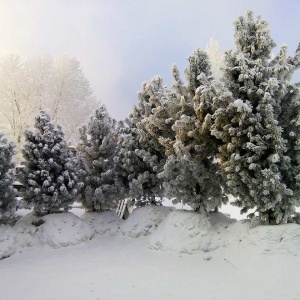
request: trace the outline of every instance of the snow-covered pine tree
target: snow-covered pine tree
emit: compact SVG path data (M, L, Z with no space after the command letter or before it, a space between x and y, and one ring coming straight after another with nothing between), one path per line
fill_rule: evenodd
M80 168L79 174L84 183L84 187L81 192L82 196L81 201L86 210L91 211L100 211L116 207L118 202L119 198L124 196L124 186L119 175L115 172L114 157L116 153L117 139L116 121L110 117L105 106L101 105L95 112L87 125L80 128L81 137L81 141L78 147L79 152Z
M181 80L176 65L172 70L174 80L173 89L170 90L153 84L157 81L155 78L148 84L147 90L153 91L150 100L156 106L152 110L150 115L143 121L148 132L158 140L164 147L167 159L163 169L159 176L163 179L166 192L166 196L172 199L174 203L182 202L189 205L196 210L202 210L209 211L213 210L227 200L222 189L222 179L219 173L218 166L215 161L216 151L217 153L216 139L210 135L211 116L210 111L210 104L206 102L201 96L201 88L204 82L210 79L210 67L206 53L198 49L191 55L186 73L188 83L186 87Z
M133 113L126 121L127 125L120 128L118 136L118 151L114 161L117 167L118 172L124 180L126 194L134 203L138 207L153 204L155 205L162 201L163 191L161 181L157 176L158 172L161 168L161 156L151 142L151 141L142 128L138 129L135 124L131 123L133 118L137 123L141 120L138 116L138 111L135 109Z
M292 88L288 83L288 78L285 74L289 68L287 64L282 62L281 54L272 61L270 59L271 51L275 44L270 35L267 23L259 17L255 21L250 10L245 17L241 16L235 23L235 34L236 50L227 52L225 56L224 84L215 84L214 89L217 95L213 98L215 111L214 116L214 125L211 133L224 142L220 149L221 166L226 177L229 190L236 198L235 204L242 208L242 212L246 212L251 208L256 208L262 219L266 219L271 223L284 223L292 212L294 208L293 192L296 182L291 172L291 159L287 151L288 145L286 138L298 130L291 130L287 133L288 127L285 123L288 118L284 111L286 107L297 107L297 101L293 94L298 93L297 88ZM295 58L289 59L296 63L298 53ZM293 98L295 103L285 103ZM294 186L287 181L294 181ZM298 119L295 114L293 120ZM284 179L290 176L290 180Z
M137 107L135 106L132 113L127 120L127 127L123 127L120 135L119 136L119 145L120 155L118 156L123 172L127 172L128 188L128 196L135 201L135 205L142 206L149 204L157 204L161 202L164 194L161 179L158 178L158 175L161 171L165 162L165 156L163 148L153 136L149 134L145 128L144 119L150 115L152 110L155 106L151 97L151 92L148 88L148 84L143 82L142 89L138 95L139 102ZM153 88L159 88L160 84L160 79L157 77Z
M284 213L284 221L292 214L294 214L295 206L300 206L300 137L300 101L300 83L291 83L291 78L295 70L299 69L300 63L300 46L298 46L295 57L287 57L287 49L286 45L283 45L277 57L271 62L273 80L271 81L272 85L273 93L276 93L277 106L276 115L278 120L278 124L282 127L282 136L287 143L286 146L287 151L285 153L286 159L280 162L282 180L286 185L290 189L293 191L293 195L283 195L278 207L275 209Z
M35 119L35 131L25 131L25 136L26 142L22 150L25 161L23 162L24 168L20 169L20 180L26 188L24 200L28 204L32 204L36 213L41 213L45 212L54 213L62 209L67 210L71 204L79 198L79 190L82 185L78 180L75 157L73 153L67 149L67 143L64 138L64 134L59 126L55 127L51 122L48 114L42 111Z
M12 185L14 180L13 173L12 168L13 170L14 165L12 162L12 157L14 154L14 149L15 145L11 142L12 143L7 143L7 139L4 138L2 133L0 133L0 221L5 222L10 220L14 218L14 216L16 209L16 199L14 190Z

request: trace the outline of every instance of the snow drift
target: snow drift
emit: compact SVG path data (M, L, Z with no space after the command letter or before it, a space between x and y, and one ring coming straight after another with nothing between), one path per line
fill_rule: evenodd
M141 236L145 236L149 235L156 230L159 225L167 216L174 208L170 207L162 206L149 206L144 207L135 209L128 219L121 226L121 233L126 236L132 237L133 238L137 238Z
M115 212L116 211L106 211L102 212L86 212L81 216L81 220L82 220L96 233L94 234L104 235L115 236L120 231L120 227L124 222L124 220L120 219Z
M69 213L37 217L30 213L18 221L14 227L6 225L0 226L0 258L7 258L0 261L0 277L3 299L12 300L22 298L26 289L26 299L92 299L118 299L177 299L242 299L246 300L259 299L300 299L300 294L297 282L298 274L300 243L300 226L296 224L251 227L249 221L237 221L230 219L221 213L210 213L208 218L196 212L176 210L167 207L150 206L138 209L125 221L118 218L113 211L97 213L86 213L79 217Z
M7 225L0 225L0 259L3 259L10 256L14 254L16 250L15 243L15 235L16 235L14 230L11 226Z
M191 254L198 251L209 252L219 248L224 242L222 239L222 234L230 223L235 222L221 213L210 213L210 220L205 216L193 211L172 211L167 217L149 239L149 247L152 249L165 251Z
M249 251L254 254L260 255L285 254L297 255L300 250L300 226L297 224L288 224L272 226L268 225L260 225L251 229L251 223L247 220L239 221L233 220L220 213L209 213L209 223L206 217L196 212L188 211L172 211L149 238L148 244L150 249L165 251L167 252L191 254L199 252L206 253L205 259L211 259L210 254L218 250L220 255L225 257L229 255L233 259L232 253L236 253L236 251Z
M232 253L247 250L256 255L262 255L282 254L297 255L300 251L300 226L296 224L289 224L273 226L258 226L252 229L248 220L238 221L231 219L220 213L210 213L208 217L197 212L192 211L176 210L172 207L156 206L148 206L135 210L126 221L122 220L112 211L97 213L85 213L80 217L70 213L55 214L38 217L31 212L19 220L14 227L7 225L0 225L0 259L8 257L23 248L45 245L55 248L78 245L98 236L105 236L109 238L121 237L126 238L145 238L150 249L177 254L190 254L203 253L205 260L210 260L213 253L223 257L232 258Z
M42 245L48 245L53 248L57 248L69 246L74 246L86 241L92 238L94 234L94 230L78 217L71 213L63 213L63 215L59 214L55 214L47 215L40 219L45 222L37 228L37 237Z
M42 245L47 245L53 248L57 248L69 246L75 246L92 238L95 230L77 216L71 213L64 213L47 215L42 217L36 217L33 213L29 213L17 222L14 227L7 225L2 225L0 228L0 259L10 256L16 252L20 248Z

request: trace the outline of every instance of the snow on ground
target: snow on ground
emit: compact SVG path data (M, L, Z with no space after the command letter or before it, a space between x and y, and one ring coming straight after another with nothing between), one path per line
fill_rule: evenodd
M15 232L11 226L1 225L0 226L0 259L2 259L10 256L14 254L15 252L15 237L16 233Z
M174 208L165 206L145 206L147 207L139 208L135 209L126 222L122 223L121 230L122 234L130 237L137 238L137 237L150 235L166 217Z
M161 250L169 252L183 253L192 254L201 251L205 253L211 252L219 247L223 246L222 241L226 228L234 221L228 218L221 213L210 213L210 222L198 213L193 211L184 211L179 210L171 212L154 233L150 236L149 243L150 248L157 250Z
M190 211L183 211L161 207L149 207L136 209L127 221L116 219L114 212L86 213L80 218L70 213L65 213L37 218L30 214L22 218L14 228L5 225L0 226L0 255L11 257L0 260L0 299L11 300L22 299L29 300L77 300L152 299L165 300L222 299L300 299L300 288L298 283L300 259L300 225L290 224L275 226L258 226L251 229L248 221L235 221L219 213L210 213L210 224L200 214ZM45 222L37 226L31 224L41 219Z
M40 217L37 217L31 212L16 223L15 227L17 235L15 236L16 244L22 247L26 246L47 245L53 248L57 248L76 245L91 239L94 233L92 228L77 216L71 213L65 213L53 214Z
M124 220L120 219L115 212L116 211L106 211L101 213L93 212L85 212L81 217L81 219L89 225L93 230L95 234L114 236L120 231L120 227Z

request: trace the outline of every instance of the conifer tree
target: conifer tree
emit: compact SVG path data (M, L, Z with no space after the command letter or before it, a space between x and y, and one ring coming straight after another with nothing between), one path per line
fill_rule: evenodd
M133 118L137 123L137 109L126 121L127 125L120 128L118 136L118 151L114 161L117 167L118 174L123 178L124 188L127 191L126 196L132 200L137 207L153 204L155 205L162 201L163 191L161 181L157 176L158 172L161 168L159 160L161 157L154 147L150 139L146 135L143 129L138 129L132 122Z
M12 157L14 153L14 149L15 145L12 143L8 143L0 132L0 220L5 222L13 219L16 208L16 199L14 190L12 185L14 180L13 173L12 168L13 170L14 165L12 162Z
M293 86L288 82L292 71L298 63L298 52L294 58L284 59L284 46L280 55L273 60L270 60L271 50L276 46L272 39L266 22L259 17L255 21L250 10L245 17L240 17L235 23L235 36L236 50L227 52L225 58L224 78L223 85L215 82L210 88L216 92L213 97L215 113L212 134L224 143L219 149L222 169L226 177L229 190L237 199L234 204L241 207L244 213L255 206L261 218L267 220L271 223L284 223L294 210L295 200L293 196L297 181L298 164L293 157L296 167L292 172L289 147L295 148L292 144L296 145L296 139L292 140L292 136L300 129L291 130L298 115L297 100L298 88ZM287 120L292 116L292 122ZM295 107L296 111L292 112Z
M27 204L32 204L36 213L41 213L45 212L54 213L62 209L67 210L71 204L79 198L79 191L81 184L78 179L76 167L75 157L73 153L67 149L67 143L64 138L64 134L59 126L55 127L51 122L48 114L42 111L35 119L35 131L25 131L25 136L26 142L22 150L22 153L25 160L23 163L24 167L20 172L20 179L26 190L24 200Z
M124 195L123 186L120 176L115 172L114 159L116 152L117 140L116 121L110 117L105 106L103 105L95 111L95 113L90 119L88 125L80 128L81 136L81 142L79 145L80 159L80 169L79 173L84 183L84 189L81 191L82 197L81 201L86 210L91 211L99 211L111 208L116 206L120 197Z
M300 88L299 83L292 83L291 78L295 70L299 69L300 63L300 49L299 45L294 57L287 57L287 47L283 45L278 56L273 61L271 65L272 69L272 76L276 78L273 82L274 87L273 88L276 92L277 104L278 102L276 115L279 123L282 129L282 135L286 143L285 160L280 162L282 181L286 184L289 189L293 191L293 195L283 195L279 204L277 205L276 210L280 212L284 222L295 210L295 206L300 206L300 150L299 146L300 142L299 138L300 134L300 125L299 121L300 113L300 105L299 101L300 97Z
M162 183L158 176L162 169L165 162L165 156L163 148L153 136L148 133L145 127L144 119L150 115L152 108L156 105L152 104L151 91L147 90L147 83L142 83L142 90L138 95L139 102L137 106L134 107L132 113L127 120L127 127L122 127L122 132L119 136L119 146L120 154L118 158L121 163L120 165L128 180L128 196L135 201L135 206L143 206L148 204L152 204L156 205L162 201L164 193Z
M156 106L152 110L150 116L144 119L145 127L151 135L155 137L164 148L167 159L163 169L159 175L163 180L167 196L173 199L174 203L181 202L188 204L195 210L202 210L209 211L213 210L227 200L222 189L223 182L215 160L217 148L215 141L217 140L210 135L211 117L210 110L210 106L201 95L201 88L207 80L211 80L210 66L205 52L198 50L191 55L186 73L188 84L184 86L177 69L175 65L172 70L174 80L173 89L163 88L161 82L155 77L148 85L148 90L152 91L152 96L149 100Z

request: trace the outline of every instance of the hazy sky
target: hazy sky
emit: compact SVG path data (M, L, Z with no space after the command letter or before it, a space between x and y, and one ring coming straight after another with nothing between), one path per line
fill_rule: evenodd
M142 82L150 79L155 75L161 75L164 79L165 84L170 85L171 81L170 71L172 64L176 63L182 73L187 64L187 57L198 47L205 49L210 37L218 40L222 50L234 48L233 35L233 22L248 9L252 9L256 15L260 15L269 22L272 35L277 45L288 44L290 53L294 52L300 40L300 1L294 0L207 0L101 0L0 0L0 56L11 54L19 54L25 61L28 57L49 54L54 57L65 54L78 58L97 99L106 104L111 115L117 119L124 118L131 112L133 105L137 103L137 94Z

